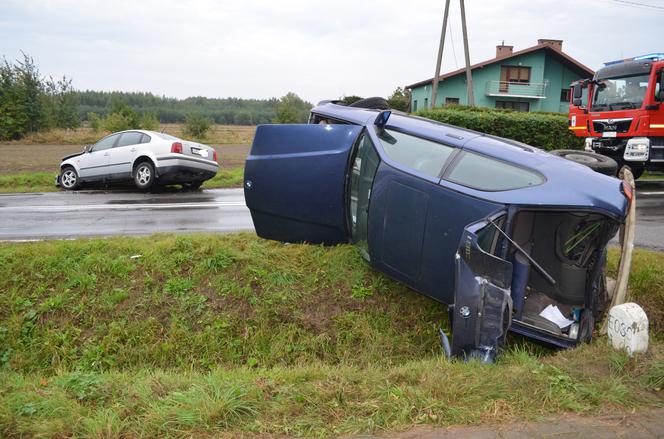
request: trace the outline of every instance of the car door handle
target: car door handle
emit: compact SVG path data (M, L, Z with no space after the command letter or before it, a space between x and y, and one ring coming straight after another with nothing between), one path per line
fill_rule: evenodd
M130 152L135 152L136 150L136 148L132 148L131 147Z
M106 156L109 156L110 154L111 153L107 152L102 155Z

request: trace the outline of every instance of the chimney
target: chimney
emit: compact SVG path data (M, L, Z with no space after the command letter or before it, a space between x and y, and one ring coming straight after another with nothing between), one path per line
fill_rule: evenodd
M509 46L505 45L503 40L502 44L496 46L496 58L503 58L503 57L511 55L513 52L513 46Z
M547 45L551 47L553 49L557 51L562 52L562 48L563 40L547 39L538 39L538 45Z

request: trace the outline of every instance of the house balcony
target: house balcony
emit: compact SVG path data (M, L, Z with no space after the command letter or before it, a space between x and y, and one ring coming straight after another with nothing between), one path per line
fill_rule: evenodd
M497 97L507 97L533 99L545 99L546 83L527 83L503 81L487 81L485 94L488 96Z

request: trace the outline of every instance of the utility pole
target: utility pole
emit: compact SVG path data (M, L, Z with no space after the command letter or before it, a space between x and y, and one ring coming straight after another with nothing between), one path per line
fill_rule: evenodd
M432 95L431 99L430 108L434 108L436 103L438 87L443 52L444 44L446 33L447 23L449 10L450 0L446 0L440 41L437 58L436 67L433 79L432 91Z
M467 92L467 106L474 106L474 96L472 78L472 74L470 64L469 49L468 44L467 31L465 9L464 0L460 0L460 4L462 25L464 47L466 68Z

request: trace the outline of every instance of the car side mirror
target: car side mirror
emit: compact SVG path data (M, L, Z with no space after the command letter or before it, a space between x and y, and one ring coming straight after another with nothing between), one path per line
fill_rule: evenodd
M91 152L92 150L93 145L86 145L84 148L84 152L87 153Z
M583 95L583 90L581 84L575 84L573 87L573 97L575 102L578 99L580 101ZM578 105L576 104L575 104L573 105Z
M582 104L582 99L580 98L574 98L572 104L574 105L572 106L580 107Z

